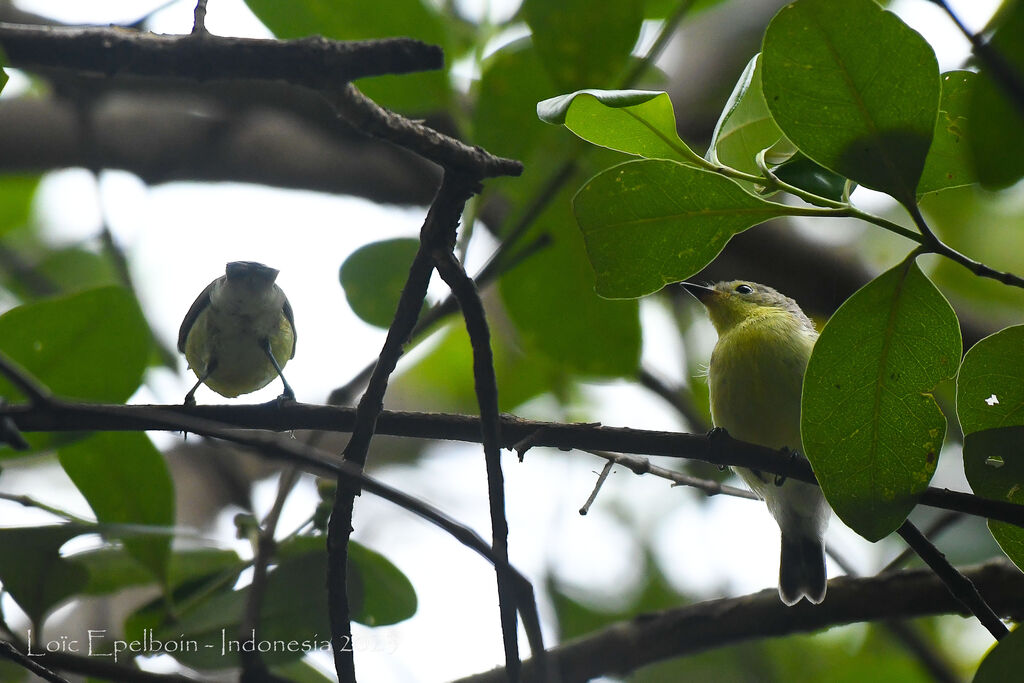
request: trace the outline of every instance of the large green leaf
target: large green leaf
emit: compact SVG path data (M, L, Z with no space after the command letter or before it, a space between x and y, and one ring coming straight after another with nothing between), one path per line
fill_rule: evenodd
M864 286L840 307L825 327L812 352L803 385L801 431L803 446L829 503L845 523L870 541L879 540L901 525L934 474L947 423L931 393L939 382L955 375L962 348L958 321L950 305L912 260L907 260Z
M963 450L964 470L971 488L976 494L985 498L1024 505L1024 453L1021 448L1024 443L1024 426L1016 425L966 433ZM1004 553L1019 567L1024 568L1024 530L1015 525L990 520L988 524L990 531Z
M798 0L782 8L769 24L763 43L763 86L766 102L781 130L803 153L821 165L870 188L890 194L906 206L912 204L935 127L940 91L937 61L929 44L895 15L880 8L873 0Z
M278 38L289 39L317 35L339 40L358 40L391 37L410 37L447 48L449 43L447 27L432 3L419 0L378 0L374 2L327 0L245 0L250 9ZM357 84L365 94L384 105L407 113L424 113L446 106L451 96L446 69L442 71L382 76L358 80Z
M763 94L761 57L759 53L751 59L744 70L723 110L715 129L706 157L712 163L725 165L750 174L761 175L755 159L759 151L770 148L785 137L772 117Z
M392 322L402 290L408 277L410 267L419 248L419 240L412 238L399 238L372 243L364 246L351 253L340 268L339 278L350 307L364 322L386 329Z
M639 362L641 341L638 307L636 301L608 301L595 294L592 284L592 273L581 235L570 212L569 194L568 189L558 194L539 218L531 236L547 233L551 238L551 244L502 277L499 284L502 299L519 336L519 340L527 357L538 352L545 357L544 365L553 364L563 371L598 377L634 376Z
M6 592L10 594L34 624L41 624L44 616L54 607L85 587L88 581L88 574L84 568L63 560L60 556L60 548L73 537L94 531L94 527L77 524L0 529L0 579Z
M94 596L109 595L125 588L155 583L153 573L144 567L123 549L118 547L106 547L73 555L67 558L68 562L84 568L88 574L88 583L80 590L81 594ZM229 569L239 571L246 565L234 551L212 548L198 548L176 551L170 557L167 582L172 590L186 583L214 575Z
M981 70L968 107L971 125L968 143L979 179L985 188L996 189L1007 187L1024 177L1024 137L1021 133L1024 121L1021 102L1008 92L1005 85L994 78L988 65L981 60ZM1001 23L989 43L991 48L1016 77L1019 84L1024 73L1024 41L1020 40L1024 32L1024 2L1007 3L1007 11L1000 14Z
M1009 634L997 642L985 656L974 676L971 683L1005 683L1019 678L1024 670L1024 630L1018 626Z
M1024 462L1020 447L1024 438L1024 324L1004 329L976 343L965 355L957 379L957 413L965 436L964 449L965 473L974 492L985 497L1024 503ZM1024 530L1014 525L991 521L987 524L993 536L1007 555L1019 566L1024 567Z
M679 137L676 131L676 121L671 101L667 93L637 90L582 90L541 101L537 106L538 117L548 123L564 125L584 140L614 150L647 158L670 159L699 166L700 159Z
M643 18L644 0L620 0L602 4L598 10L590 0L524 0L522 13L532 32L533 41L552 80L565 89L576 89L595 84L614 82L624 69L637 38Z
M968 121L968 109L977 74L967 71L953 71L941 75L941 99L932 142L917 189L918 195L971 184L978 181L970 158L968 137L971 133Z
M121 287L104 287L50 300L19 306L0 316L0 349L59 396L115 403L124 402L138 387L151 350L151 339L146 322L132 293ZM0 378L0 396L14 397L21 395L7 380Z
M537 150L546 146L541 141L555 137L551 129L538 121L534 109L536 103L558 91L545 71L536 50L529 40L524 39L508 45L484 62L472 122L472 141L495 154L518 159L528 159ZM527 164L523 174L531 173L531 165Z
M59 460L64 470L89 503L100 523L129 524L168 528L175 523L173 483L162 455L144 433L122 432L103 432L77 443L59 448ZM122 539L126 550L163 584L167 583L171 541L170 535L161 534L152 536L126 537Z
M746 192L736 183L720 175L664 160L640 160L621 164L599 174L582 187L573 200L573 206L596 277L596 291L602 296L610 298L638 297L658 290L666 284L686 279L703 268L718 254L733 235L766 220L791 213L790 208L760 199Z

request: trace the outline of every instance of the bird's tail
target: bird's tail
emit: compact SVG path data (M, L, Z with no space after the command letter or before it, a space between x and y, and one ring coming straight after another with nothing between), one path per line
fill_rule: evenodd
M783 532L781 546L779 591L782 602L789 606L793 605L805 597L813 604L818 604L823 601L826 591L826 569L823 543L821 539L803 535L788 535Z

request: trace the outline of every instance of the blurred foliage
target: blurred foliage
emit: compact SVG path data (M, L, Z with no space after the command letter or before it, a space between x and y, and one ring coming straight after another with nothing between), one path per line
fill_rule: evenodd
M523 177L488 181L475 209L476 225L503 240L513 256L542 235L552 242L500 277L495 290L486 293L502 410L511 411L544 394L578 409L581 386L590 381L636 378L643 334L636 300L601 298L641 296L696 273L715 257L728 261L731 237L767 219L834 206L855 183L880 189L906 205L918 204L937 234L953 247L996 268L1024 273L1024 205L1020 202L1021 115L982 62L977 76L962 70L939 75L932 50L916 32L869 0L797 0L766 26L760 54L739 56L744 69L709 141L681 139L676 116L707 103L678 101L658 90L666 78L636 48L643 28L656 30L686 5L683 25L711 11L748 12L739 0L623 0L598 10L583 0L528 0L509 20L471 19L458 2L407 0L363 2L246 0L249 8L280 39L313 35L347 39L408 35L445 48L445 68L436 72L364 79L357 85L380 103L409 115L437 117L464 139L525 163ZM174 484L152 443L143 435L29 435L34 451L59 450L61 464L100 521L0 530L0 564L3 589L33 620L42 624L57 607L86 596L112 596L143 586L162 593L131 613L124 629L203 638L238 627L248 591L235 585L247 564L219 538L212 547L184 548L172 537ZM0 177L0 349L61 397L124 403L139 389L157 351L142 310L101 239L57 245L33 210L39 176ZM850 301L865 306L851 321L838 314L825 330L822 358L853 358L866 320L884 337L890 366L864 365L886 401L853 401L843 421L820 415L826 444L898 415L899 426L856 451L902 453L908 431L898 405L916 396L927 404L936 453L952 408L934 409L935 383L956 371L956 336L944 294L961 316L991 331L1022 320L1024 291L980 278L947 259L923 259L907 289L922 305L895 322L882 314L899 296L864 298L891 284L884 273ZM634 674L634 680L794 681L927 679L916 663L877 627L745 644L652 666ZM323 537L295 536L278 550L264 607L265 635L326 632ZM439 327L430 349L396 376L391 389L420 410L475 411L469 339L460 320ZM370 325L387 326L416 244L406 239L380 242L338 259L340 281L352 309ZM645 557L644 583L621 610L601 611L581 593L549 583L562 639L578 636L639 613L686 603L650 555ZM414 585L388 558L353 544L351 592L360 622L377 626L406 619L418 609ZM810 453L817 472L849 500L869 518L853 526L875 538L902 520L936 465L915 460L906 470L910 480L881 492L845 471L861 463L845 459L829 478L826 460ZM1020 422L977 425L961 407L967 476L977 491L1006 498L1018 495L1019 466L993 467L1019 443ZM1010 368L996 393L1008 397L1023 385L1019 346L993 349L992 337L972 351L961 373L961 393L978 382L977 367ZM991 43L1020 73L1024 68L1020 2L1004 15ZM903 240L876 259L874 227L847 255L850 266L880 273L914 246ZM683 372L690 382L681 388L707 421L707 385L697 377L705 360L688 351ZM324 680L292 653L275 661L274 671L297 680ZM766 166L810 204L783 203L779 186L761 181L760 152ZM1004 550L1020 563L1019 529L992 527ZM65 556L64 543L86 534L102 537L100 549ZM700 331L692 309L675 316L688 348ZM198 667L223 668L232 662L195 653L180 659ZM929 363L946 360L941 372L910 372L922 347ZM858 471L878 476L900 468L880 457ZM886 372L916 380L892 395ZM920 621L930 641L942 646L942 630ZM23 397L3 379L0 395L17 402ZM1014 637L999 650L1019 657ZM819 272L816 284L829 288L831 273Z

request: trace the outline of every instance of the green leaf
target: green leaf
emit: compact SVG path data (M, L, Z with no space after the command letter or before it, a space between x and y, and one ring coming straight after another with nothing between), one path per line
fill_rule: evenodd
M88 583L81 589L80 594L95 596L108 595L128 587L154 584L154 576L122 548L107 547L73 555L67 558L68 562L84 568L88 574ZM169 559L168 584L173 589L190 582L217 574L227 569L241 570L243 562L234 551L211 548L198 548L174 552Z
M57 395L64 397L122 404L138 388L151 351L151 338L137 301L130 291L119 287L106 287L17 307L0 316L0 349ZM5 379L0 379L0 395L10 397L22 395Z
M965 473L974 493L985 498L1024 505L1024 455L1020 446L1024 443L1024 425L1015 425L968 433L965 437L963 451ZM1006 555L1019 567L1024 568L1024 530L1016 525L990 520L988 524L990 532Z
M1021 133L1024 121L1020 102L1007 92L1004 85L993 78L989 68L981 61L981 68L968 107L968 117L971 123L968 144L978 177L982 185L989 189L1001 189L1011 185L1024 176L1024 137ZM1001 16L1002 22L988 43L1016 76L1019 83L1024 70L1024 42L1020 38L1024 33L1024 3L1007 3L1007 11Z
M608 301L596 295L591 284L592 272L580 233L570 212L568 190L557 195L536 222L537 227L524 242L544 231L551 236L551 244L503 276L499 283L501 297L519 335L519 341L527 356L540 353L559 370L595 377L634 376L639 362L641 341L638 306L635 301Z
M88 576L85 569L61 559L59 550L67 541L76 536L94 531L94 527L77 524L57 525L0 529L0 548L5 549L0 554L0 579L6 592L10 594L34 624L41 624L44 616L54 607L79 591L87 584Z
M977 182L969 152L969 137L971 130L968 119L969 104L977 75L968 71L953 71L941 75L941 99L932 143L917 190L918 196L950 188L967 185Z
M763 83L765 99L780 129L804 154L825 167L870 188L888 193L909 207L913 202L935 126L940 90L936 57L927 42L895 15L880 8L873 0L798 0L780 9L769 25L763 41Z
M86 440L60 449L59 458L62 467L85 498L101 523L132 524L168 528L175 524L173 483L162 455L153 445L146 434L129 432L101 432ZM125 550L155 575L159 582L167 585L171 538L168 534L147 537L123 538Z
M977 342L965 355L957 379L957 412L964 435L964 467L969 483L976 494L993 499L1024 503L1024 461L1021 457L1020 444L1024 442L1024 356L1020 353L1024 346L1024 324L1004 329ZM988 521L990 532L1003 550L1019 567L1024 567L1024 530L1012 524Z
M1019 678L1024 667L1024 630L1018 626L994 645L984 657L971 683L1005 683Z
M591 0L525 0L522 6L522 13L532 32L532 39L552 80L564 89L576 89L590 85L615 81L626 65L633 47L637 40L643 17L643 0L621 0L603 4L597 12Z
M1005 426L1024 425L1024 345L1024 324L1004 329L977 342L966 354L961 365L957 380L957 412L964 434Z
M773 169L773 173L784 182L811 192L820 197L837 201L842 200L847 180L840 176L820 166L799 152L794 157ZM814 202L820 204L824 202Z
M326 588L327 557L324 537L302 536L281 544L278 549L277 566L268 573L262 605L259 632L259 642L281 641L287 646L264 653L264 660L272 666L296 660L306 653L322 649L321 645L330 638ZM132 617L126 629L129 638L140 637L143 628L152 629L155 639L195 640L199 645L194 651L175 654L177 661L197 668L220 669L237 666L237 649L224 655L220 649L222 635L230 640L237 639L240 621L251 591L250 585L235 591L228 582L224 588L186 606L177 605L176 618L167 620L160 603L154 603ZM409 618L416 611L416 595L407 578L384 557L356 543L349 543L349 596L352 603L352 618L357 622L376 626L390 624Z
M318 35L337 40L365 40L392 37L412 37L447 49L450 42L446 25L432 3L419 0L378 0L372 3L334 0L291 0L287 3L276 0L245 0L248 7L277 38L290 39ZM442 71L380 76L357 80L357 85L368 96L384 106L409 113L424 113L445 107L451 97L446 66Z
M678 136L672 103L667 93L636 90L582 90L542 101L537 104L537 117L548 123L564 125L581 138L596 145L647 158L670 159L699 165L701 160Z
M751 174L760 175L760 171L754 159L761 150L770 148L785 137L772 117L763 94L761 57L760 53L751 59L744 70L723 110L715 129L706 157L712 163L724 165Z
M473 141L492 153L512 158L525 159L536 150L546 146L539 143L547 137L552 137L552 130L539 122L534 114L534 106L538 101L557 91L544 69L536 51L528 40L520 40L505 47L484 63L476 106L473 115ZM532 169L527 164L526 173Z
M357 249L345 260L340 269L340 280L350 307L364 322L386 329L392 322L402 290L408 277L409 269L419 248L419 240L411 238L399 238L372 243Z
M5 175L0 180L0 236L26 224L31 216L32 204L40 179L39 175ZM0 82L6 82L6 75L4 73Z
M602 297L617 298L638 297L658 290L668 283L684 280L702 269L718 254L733 235L766 220L791 213L790 208L762 200L746 192L737 183L717 174L662 160L642 160L623 163L599 174L580 189L573 201L573 207L585 240L587 252L596 274L596 290Z
M417 609L417 596L409 579L384 556L357 543L349 542L349 595L355 597L352 601L352 619L368 626L379 626L397 623L413 616Z
M950 305L910 258L861 288L839 308L825 327L812 352L803 384L801 427L802 444L829 503L843 521L866 539L876 542L900 526L932 478L946 429L946 421L931 393L939 382L954 375L962 347L958 321Z

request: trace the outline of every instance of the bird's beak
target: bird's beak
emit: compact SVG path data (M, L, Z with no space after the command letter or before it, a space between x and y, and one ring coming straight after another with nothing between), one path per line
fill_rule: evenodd
M687 282L682 282L681 285L684 288L702 303L706 303L711 297L717 294L716 290L708 287Z

